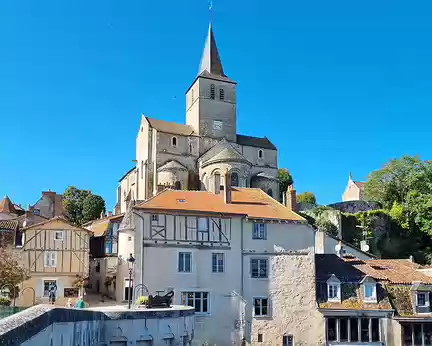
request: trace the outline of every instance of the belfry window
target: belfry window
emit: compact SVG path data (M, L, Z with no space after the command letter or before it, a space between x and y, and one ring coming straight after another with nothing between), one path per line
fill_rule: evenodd
M210 89L210 97L211 99L215 99L215 85L213 84L211 84Z
M220 99L220 100L224 100L224 89L221 88L220 91L220 95L219 93Z

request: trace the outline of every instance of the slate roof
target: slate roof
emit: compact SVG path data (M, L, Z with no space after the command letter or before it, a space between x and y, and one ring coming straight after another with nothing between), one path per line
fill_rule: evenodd
M237 134L237 144L245 146L249 146L266 149L277 150L276 146L266 137L257 137L241 135Z
M169 122L162 120L146 117L145 117L151 127L159 131L172 134L176 134L186 136L194 135L194 131L191 126L182 124L180 124L173 122Z
M201 61L200 69L199 74L205 71L218 76L227 77L224 73L221 61L217 47L215 38L213 33L212 24L210 22L208 33Z
M155 211L171 211L182 212L192 214L199 213L247 216L250 218L280 220L304 222L307 221L302 217L273 199L260 189L252 188L232 188L232 203L225 203L223 193L217 194L205 191L185 191L165 190L152 198L136 206L135 208L144 210Z
M204 167L212 163L230 161L236 161L245 163L249 165L250 167L253 164L249 161L242 155L236 150L232 148L225 148L211 158L204 162L202 167Z
M266 173L262 172L260 173L259 173L252 177L252 179L255 177L259 178L263 178L265 179L279 181L279 179Z

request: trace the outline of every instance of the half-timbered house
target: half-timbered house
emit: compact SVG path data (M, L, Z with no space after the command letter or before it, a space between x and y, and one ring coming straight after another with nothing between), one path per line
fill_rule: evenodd
M22 283L19 304L23 306L28 306L37 303L48 303L48 288L53 284L57 285L56 303L64 304L69 297L77 297L81 293L80 283L88 275L89 265L89 245L90 231L72 224L60 216L49 220L23 228L22 261L30 278Z
M271 197L260 189L231 187L229 172L221 179L224 183L216 193L205 191L186 191L166 190L128 210L119 229L119 256L121 260L117 275L118 299L125 300L128 292L128 271L127 258L131 252L135 259L133 273L134 297L147 292L139 286L144 284L151 294L175 289L174 303L194 306L196 311L195 337L198 342L224 345L241 343L242 338L249 341L265 336L267 342L281 344L287 330L286 314L296 313L291 306L278 311L272 308L273 301L278 302L289 293L307 302L297 314L301 315L306 310L309 316L316 308L313 294L314 280L313 255L314 231L303 218ZM304 275L298 283L280 278L288 273L291 266Z

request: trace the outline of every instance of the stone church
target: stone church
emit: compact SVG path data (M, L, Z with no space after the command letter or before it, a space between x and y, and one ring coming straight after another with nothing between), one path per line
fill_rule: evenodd
M205 190L217 193L224 188L226 172L230 173L232 186L260 188L278 200L279 193L277 149L267 137L255 137L238 134L236 126L236 82L230 79L224 72L212 28L210 24L198 74L186 93L186 124L179 124L142 116L139 130L136 141L136 165L120 179L117 195L116 213L125 212L128 201L137 201L146 200L165 188L189 190Z

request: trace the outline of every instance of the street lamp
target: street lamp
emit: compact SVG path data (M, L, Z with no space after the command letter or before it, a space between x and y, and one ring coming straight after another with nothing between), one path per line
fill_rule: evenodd
M132 308L131 307L131 303L132 299L131 289L132 273L135 260L131 253L128 259L127 258L128 263L129 273L129 282L128 301L128 309Z

